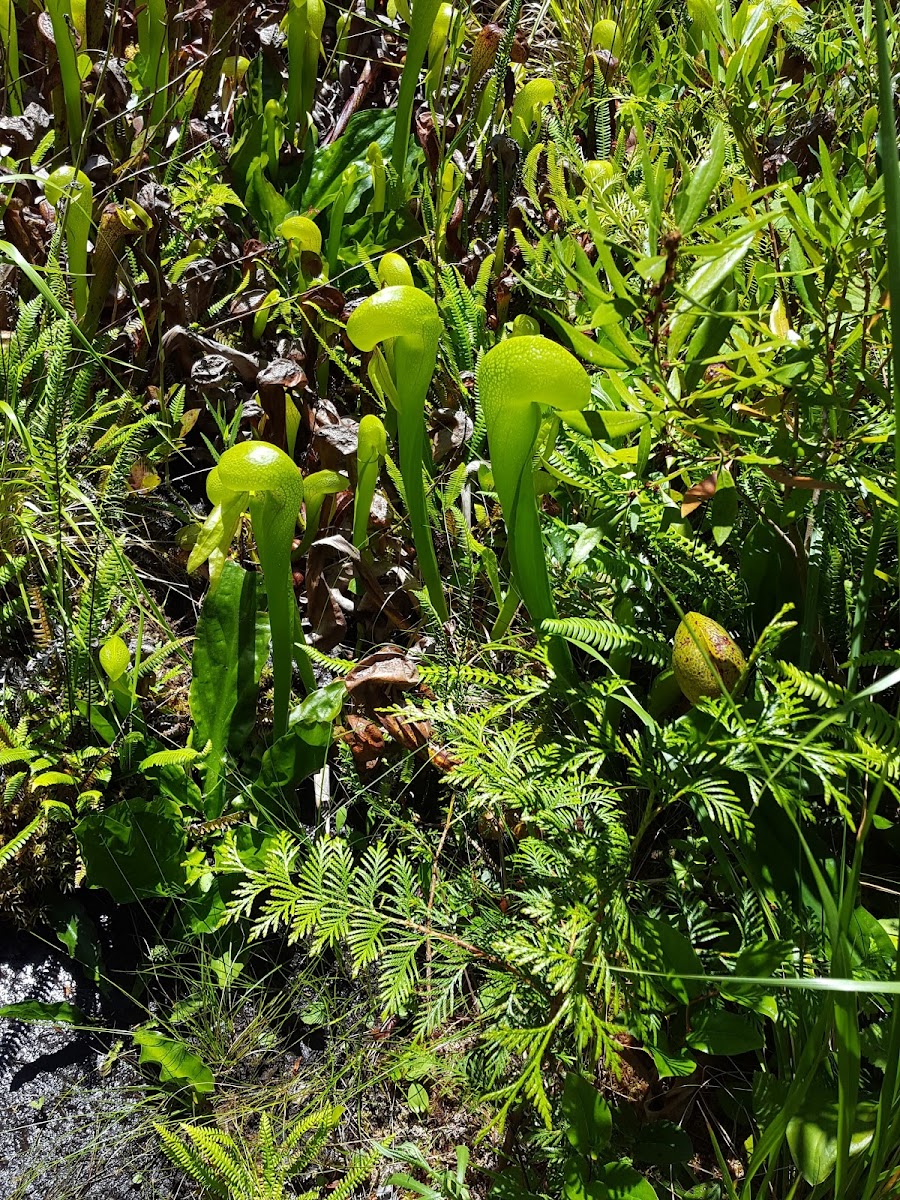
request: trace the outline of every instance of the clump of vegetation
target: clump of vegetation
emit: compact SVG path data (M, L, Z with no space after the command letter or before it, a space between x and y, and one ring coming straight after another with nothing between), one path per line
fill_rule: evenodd
M4 425L0 483L0 910L4 919L54 933L98 989L127 992L132 1009L103 1070L123 1056L144 1072L142 1111L189 1194L241 1198L361 1196L384 1184L407 1196L581 1200L887 1200L900 1180L900 951L898 917L900 446L894 385L900 362L891 298L900 294L900 198L894 69L900 26L888 0L672 0L498 5L398 2L108 6L0 3L4 112L0 120L0 411ZM102 957L100 929L115 907L134 913L145 958L128 980ZM35 997L5 1006L5 1017L91 1025L73 1003Z

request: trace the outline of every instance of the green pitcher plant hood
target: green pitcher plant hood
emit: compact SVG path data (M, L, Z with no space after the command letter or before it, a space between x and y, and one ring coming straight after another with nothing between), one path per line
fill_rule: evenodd
M365 300L351 315L347 323L347 336L361 351L370 352L383 342L391 340L398 421L399 459L412 533L420 568L432 605L442 621L447 621L448 611L428 520L424 482L425 400L436 364L439 339L443 326L434 300L424 290L405 284L389 285Z
M225 451L208 479L207 490L214 507L202 529L188 563L188 570L194 570L217 551L224 556L244 509L249 508L268 599L274 678L275 737L286 731L290 698L294 637L300 627L293 589L291 554L304 492L304 480L297 465L279 448L264 442L244 442ZM300 661L306 687L313 685L311 668Z
M522 335L502 342L483 355L478 368L479 397L484 410L494 483L507 527L509 555L515 584L536 627L556 615L541 536L539 517L533 482L532 465L543 407L561 412L578 411L586 407L591 395L590 379L582 365L564 348L540 335ZM567 647L554 639L551 657L559 674L571 678L573 668Z

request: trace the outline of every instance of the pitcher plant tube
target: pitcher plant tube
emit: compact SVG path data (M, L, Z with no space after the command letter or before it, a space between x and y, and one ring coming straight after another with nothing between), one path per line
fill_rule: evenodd
M68 141L72 159L79 160L84 129L81 87L82 81L79 73L76 46L77 33L70 0L47 0L46 12L50 20L59 69L66 116Z
M305 529L302 540L298 548L298 555L305 555L311 546L319 529L322 510L326 498L347 490L350 482L347 476L332 470L324 469L305 476L304 485Z
M85 174L71 166L60 166L49 175L44 184L44 192L48 202L58 209L61 201L65 200L65 208L63 216L69 267L74 304L77 317L80 321L85 315L88 299L88 248L92 219L93 192L91 183Z
M368 524L381 463L387 453L387 437L384 424L378 416L369 413L361 418L358 432L357 471L353 519L353 544L358 550L364 546L368 535Z
M294 596L291 554L301 505L304 498L304 481L298 467L281 449L264 442L244 442L225 451L208 479L207 492L216 505L203 527L188 562L188 569L193 570L217 551L224 555L242 513L248 506L268 599L274 682L274 730L276 739L287 730L295 631L300 629ZM302 654L298 661L305 686L311 691L316 687L308 661Z
M392 167L402 186L404 176L411 128L413 104L418 81L441 6L441 0L414 0L410 21L410 30L405 59L396 106L396 120L392 151Z
M324 0L291 0L286 21L286 29L289 64L287 86L287 103L286 120L288 136L292 140L299 134L298 140L301 144L306 134L316 86L318 61L322 48L322 33L326 14Z
M432 604L442 622L449 618L428 519L424 482L425 400L435 367L442 323L434 300L422 290L408 285L387 286L363 302L351 315L347 323L347 335L360 350L371 352L382 342L392 340L394 381L396 392L400 468L413 538L421 572Z
M556 614L542 542L532 466L543 406L561 412L583 410L590 398L590 380L584 368L567 350L539 335L516 336L495 346L482 357L478 369L478 389L485 417L494 484L504 516L508 537L508 547L514 583L537 629ZM567 646L555 637L550 644L550 659L560 678L572 683L575 674Z
M18 116L23 110L22 84L19 60L15 5L13 0L0 0L0 43L2 47L5 66L5 82L10 116Z

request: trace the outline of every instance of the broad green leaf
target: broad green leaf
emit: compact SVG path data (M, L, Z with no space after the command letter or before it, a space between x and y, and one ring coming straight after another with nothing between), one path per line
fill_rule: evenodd
M735 976L764 978L776 972L781 976L779 969L788 960L793 947L790 942L773 940L759 943L744 950L735 963ZM736 983L726 984L720 986L720 994L726 999L732 1000L744 1007L774 1020L777 1016L777 1005L775 999L763 987Z
M659 983L684 1004L703 992L703 983L697 980L681 979L680 976L703 975L703 965L687 937L667 922L648 918L642 923L642 939L646 956L647 969L661 972L666 978Z
M810 263L796 234L792 234L788 246L788 257L792 272L790 278L806 312L815 318L822 311L816 281L816 272Z
M730 276L747 255L756 237L756 233L747 233L723 249L718 256L710 259L697 268L683 287L684 296L677 305L670 327L670 333L667 352L670 359L676 358L690 330L699 314L698 310Z
M806 1099L787 1125L787 1142L795 1164L807 1183L814 1186L825 1182L833 1173L837 1162L839 1106L823 1087L812 1085L809 1089ZM871 1142L874 1135L878 1107L868 1102L858 1105L850 1142L850 1155L861 1153Z
M288 731L265 752L262 760L257 791L262 799L267 792L275 793L294 786L323 767L331 741L333 722L340 712L346 697L346 688L343 682L338 680L312 693L290 713Z
M161 1084L188 1085L196 1096L209 1095L214 1089L214 1078L208 1066L181 1041L165 1037L152 1030L140 1029L133 1034L134 1043L140 1047L140 1062L158 1067Z
M714 539L717 545L721 546L726 542L732 531L738 514L738 494L730 472L724 469L718 473L716 489L710 505L710 520Z
M645 97L653 84L653 75L647 63L641 60L635 63L628 71L628 80L636 97Z
M686 353L686 367L684 375L684 391L687 395L696 389L708 365L721 350L734 325L734 314L738 305L736 292L724 290L711 297L710 306L714 311L699 323L688 345Z
M871 1024L862 1033L860 1039L861 1055L882 1071L888 1070L890 1038L890 1022L886 1020Z
M211 557L216 550L223 552L227 550L234 535L239 520L249 501L249 493L234 493L229 496L224 503L215 505L199 531L187 563L187 571L190 573L197 569Z
M647 1048L652 1056L654 1063L661 1078L678 1077L689 1077L696 1069L697 1063L684 1053L676 1056L665 1052L650 1044Z
M264 172L267 158L262 156L251 163L247 173L245 197L246 207L266 239L274 240L277 228L290 213L290 205L283 195L274 186Z
M584 563L605 538L605 534L601 529L594 527L586 527L580 533L573 548L568 564L569 570L573 570Z
M687 0L687 8L691 22L716 42L722 44L724 37L715 0Z
M735 975L743 976L765 977L775 972L789 959L793 949L792 942L773 940L759 942L741 952L735 963ZM722 994L726 994L723 987Z
M713 134L708 152L698 165L691 176L680 188L675 201L675 216L682 235L686 236L706 210L708 203L720 181L725 161L725 139L724 126L718 123Z
M892 963L896 952L896 946L882 922L866 909L860 906L855 910L849 932L852 939L852 949L861 966L872 952L879 953L884 957L886 964Z
M223 991L232 986L244 970L246 963L226 946L221 955L210 958L209 963L210 968L214 975L218 988Z
M648 418L645 414L612 410L583 410L571 412L560 412L559 416L564 424L597 441L609 442L637 431L647 424Z
M83 1025L86 1019L78 1008L67 1002L43 1002L35 1000L29 1000L9 1004L0 1007L0 1018L29 1022L51 1022L61 1024Z
M728 1057L760 1049L764 1046L764 1038L758 1023L748 1015L712 1009L703 1009L692 1016L692 1028L686 1039L687 1045L696 1051Z
M186 935L198 935L214 931L222 924L229 901L240 882L240 877L235 874L215 875L211 872L205 872L191 883L180 898L177 917Z
M775 338L786 339L791 332L790 322L784 302L781 296L777 295L773 303L770 314L769 325L770 330Z
M639 276L647 282L654 285L658 284L664 275L668 260L668 255L655 255L638 260L635 264L635 269Z
M649 1123L642 1127L635 1140L631 1153L635 1161L660 1166L667 1166L687 1162L692 1156L694 1152L691 1139L686 1132L673 1122L664 1120Z
M101 952L96 927L82 904L76 900L69 898L63 898L52 907L49 919L57 938L66 948L71 958L76 961L83 967L88 978L95 984L100 984Z
M582 1076L575 1072L566 1074L561 1104L562 1112L567 1123L566 1136L573 1148L585 1158L596 1159L600 1152L609 1142L612 1131L612 1116L609 1106L594 1086Z
M576 355L592 365L614 369L623 369L626 365L625 360L561 318L546 310L540 310L540 316L551 328L554 332Z
M207 595L199 617L193 650L190 707L196 730L196 740L201 746L210 743L204 781L206 817L213 818L220 816L224 805L223 773L228 749L237 754L251 733L255 722L259 682L268 648L268 627L257 618L259 576L226 561L217 587Z
M347 205L347 211L351 212L370 183L372 174L367 165L367 151L373 142L380 146L385 157L389 154L393 138L395 115L389 108L358 112L351 118L344 133L329 146L319 149L315 154L311 172L301 196L292 188L287 195L291 206L298 211L322 210L337 196L342 186L342 176L347 167L354 163L359 165L358 180Z
M324 724L330 725L339 714L346 699L347 692L345 684L340 680L336 680L311 693L292 709L289 715L289 727L305 727L310 728Z
M646 472L649 462L652 445L652 428L649 422L643 426L638 443L636 461L636 473L639 478L643 478Z
M186 879L182 863L185 846L184 822L179 806L172 801L160 799L152 801L120 801L101 811L86 814L74 828L90 886L106 888L118 903L129 903L138 899L179 893Z
M574 1153L569 1155L564 1164L564 1180L562 1192L562 1200L590 1200L595 1195L587 1178L591 1173L590 1163L579 1154Z
M613 1162L602 1165L596 1173L588 1194L591 1200L658 1200L656 1190L631 1166L625 1162Z

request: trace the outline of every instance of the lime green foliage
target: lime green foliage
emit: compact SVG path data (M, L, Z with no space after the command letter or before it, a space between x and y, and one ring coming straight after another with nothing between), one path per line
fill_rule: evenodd
M58 61L67 120L68 143L73 161L78 161L84 125L81 96L81 82L74 40L75 31L70 0L47 0L46 10L50 18L56 55Z
M435 367L442 324L434 301L422 290L406 285L393 285L366 299L352 314L347 325L348 337L363 351L370 352L383 342L389 342L392 353L398 420L399 459L411 529L422 574L433 606L442 620L447 620L447 606L428 521L424 480L426 468L423 457L425 400Z
M539 117L542 108L551 103L555 93L555 88L551 79L538 78L529 81L517 93L512 107L510 125L512 135L524 150L528 142L531 126Z
M304 252L319 256L322 248L322 236L320 230L310 218L296 214L283 221L276 231L288 243L290 258L297 264L299 289L303 290L307 282L301 266L301 257Z
M491 349L480 361L478 371L479 394L485 415L494 480L508 531L510 557L515 584L536 627L556 615L545 559L532 475L533 461L543 407L559 411L578 411L586 406L590 398L590 381L583 367L565 349L540 336L523 335L508 340ZM564 646L552 651L562 675L571 679L571 662Z
M74 830L87 873L94 886L106 888L116 901L124 904L151 897L178 894L186 880L183 862L185 851L185 832L177 804L172 800L162 798L146 801L127 800L110 805L102 811L87 812L76 825ZM147 846L154 846L154 856L147 855Z
M106 640L100 649L99 656L100 665L113 683L120 678L129 667L131 656L126 645L120 637L115 636Z
M401 184L405 175L407 152L411 128L413 103L419 75L425 59L441 5L441 0L416 0L412 10L410 28L396 109L396 123L392 153L392 167Z
M159 961L209 953L207 985L146 992L158 1020L137 1030L157 1105L203 1100L190 1127L159 1135L189 1183L226 1196L327 1195L337 1155L322 1141L291 1177L289 1104L315 1093L326 1115L341 1091L341 1140L383 1139L396 1189L440 1199L887 1200L900 1172L900 1016L897 942L900 646L897 639L898 349L891 312L900 284L900 178L894 152L897 15L879 0L554 0L482 10L435 0L282 5L285 38L265 42L235 0L215 5L203 64L157 79L146 46L188 53L180 19L157 3L124 14L140 40L124 108L102 49L113 33L99 4L74 0L58 50L80 73L76 95L54 65L28 75L58 124L37 146L15 125L3 254L23 295L0 329L4 439L0 492L0 636L10 661L0 744L0 906L22 921L48 906L34 898L81 882L159 922ZM34 220L43 165L88 163L100 198L88 297L68 287ZM282 1045L228 996L240 975L255 1015L273 1005L353 1075L282 1071ZM169 671L159 625L139 584L175 607L194 658ZM193 629L184 558L209 564L209 589ZM272 643L277 737L262 737L258 709ZM190 550L195 478L209 463L210 516ZM283 399L289 456L253 438ZM18 46L36 45L36 6L16 5ZM368 545L372 496L382 486L388 517ZM71 1020L74 1011L37 1002L31 1016ZM310 694L290 703L295 656ZM316 625L317 647L300 646L300 617Z
M620 58L623 50L623 38L618 25L615 21L608 19L602 19L595 24L592 31L591 40L594 47L607 52L616 58Z
M288 72L286 116L286 131L289 139L298 134L301 140L306 134L308 118L312 108L312 101L317 79L317 67L322 45L322 34L326 13L325 0L290 0L287 20Z
M204 762L204 814L213 819L220 817L225 805L225 773L229 748L236 754L252 733L259 681L268 645L256 628L259 600L257 575L226 561L215 587L210 589L198 619L192 657L189 699L198 742L209 749Z
M341 473L329 470L322 470L307 476L304 481L305 533L298 549L298 555L308 552L318 530L322 508L326 498L348 489L350 480Z
M433 96L440 84L448 65L448 60L452 60L454 47L451 43L451 37L456 41L456 32L463 26L459 12L450 3L442 2L438 7L428 44L428 59L429 67L425 81L426 94Z
M184 1122L172 1129L157 1123L156 1128L162 1148L171 1162L199 1185L206 1195L224 1200L286 1200L297 1193L291 1185L293 1180L303 1177L315 1163L329 1136L340 1120L344 1110L332 1107L315 1111L286 1123L282 1135L277 1139L269 1112L262 1112L255 1136L245 1132L237 1137L213 1127ZM369 1175L378 1157L377 1151L352 1158L341 1180L326 1189L303 1190L303 1200L315 1200L326 1196L333 1200L348 1200Z
M0 36L6 68L5 84L8 90L11 115L18 115L22 110L21 79L18 50L18 37L15 16L14 0L1 0L0 5Z
M369 212L375 216L384 212L386 201L386 173L382 151L378 143L372 142L368 148L366 155L366 161L371 174L372 186L372 196L369 206Z
M382 287L393 286L415 286L411 270L405 258L399 254L390 252L383 255L378 265L378 277Z
M153 126L162 120L166 112L168 101L169 71L168 21L165 0L148 0L147 4L140 7L137 12L138 22L138 45L143 64L141 83L144 94L151 98L149 121Z
M223 209L227 206L241 212L245 206L233 189L220 179L218 162L210 151L205 150L180 165L177 185L172 188L172 199L180 225L188 236L201 229L205 233L221 222Z
M216 1084L210 1070L182 1041L166 1037L151 1029L138 1029L133 1035L134 1042L140 1049L139 1061L158 1070L160 1083L178 1088L189 1088L195 1101L212 1093Z
M354 505L353 530L353 545L361 549L366 544L369 516L377 482L380 465L387 453L387 435L381 419L371 414L366 414L360 422L358 436L357 467L357 478Z
M391 1173L387 1185L405 1189L427 1200L472 1200L472 1192L466 1181L470 1155L468 1149L461 1145L455 1147L456 1164L455 1169L442 1171L435 1169L414 1143L406 1143L390 1149L391 1158L424 1174L430 1183L423 1184L405 1171Z
M329 228L327 250L328 273L333 276L337 269L343 236L343 221L360 173L360 165L352 161L342 172L339 191L337 196L332 203L329 219Z
M242 512L249 506L260 562L266 582L273 656L275 728L276 738L287 730L295 636L302 636L294 595L291 561L291 552L304 493L303 478L298 468L284 452L267 443L246 442L227 450L211 473L207 488L215 507L204 525L188 563L188 570L195 569L216 553L223 555L231 541Z
M88 266L88 242L91 235L93 195L92 185L84 173L68 165L58 168L49 175L44 185L45 194L49 202L60 209L65 230L69 269L76 313L79 318L83 317L87 308L89 287Z

